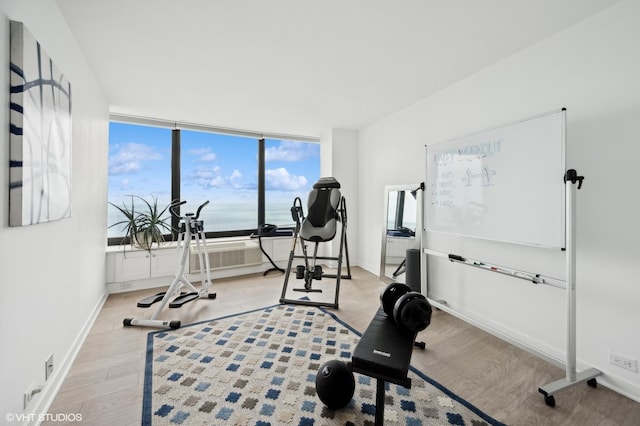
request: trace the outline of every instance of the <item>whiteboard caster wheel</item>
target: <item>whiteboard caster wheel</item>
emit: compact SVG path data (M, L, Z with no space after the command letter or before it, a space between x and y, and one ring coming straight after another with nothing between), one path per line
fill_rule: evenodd
M593 388L597 388L597 382L595 378L592 378L587 381L588 386L592 387Z
M549 396L544 396L544 400L546 405L550 407L555 407L555 399L553 395L547 395Z

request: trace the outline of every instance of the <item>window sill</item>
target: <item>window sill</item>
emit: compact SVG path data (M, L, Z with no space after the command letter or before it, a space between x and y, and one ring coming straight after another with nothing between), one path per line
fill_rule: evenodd
M257 239L257 236L250 235L252 236L225 237L215 238L208 238L206 241L207 245L211 245L215 243L237 242L242 241L247 241ZM147 251L143 248L133 247L129 244L122 245L112 245L106 247L106 253L111 253L123 251L130 252L136 252ZM169 241L162 243L158 247L155 243L153 246L152 251L169 249L177 247L177 241ZM273 236L265 236L262 238L277 239L292 238L293 235L277 235ZM196 245L196 240L192 240L191 244Z

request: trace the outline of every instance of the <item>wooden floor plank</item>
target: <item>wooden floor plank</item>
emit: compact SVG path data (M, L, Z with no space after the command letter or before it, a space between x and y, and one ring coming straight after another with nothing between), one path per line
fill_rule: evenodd
M577 386L557 394L555 408L546 407L537 387L564 376L564 371L446 313L435 310L430 328L419 334L418 339L426 342L427 350L415 350L411 364L497 420L514 425L619 425L629 426L640 424L640 404L601 386L596 389L585 386ZM151 318L156 307L145 309L136 307L136 301L154 293L155 289L110 295L105 303L50 408L49 413L82 413L84 424L99 425L140 425L147 333L152 330L138 327L122 327L124 317ZM178 309L165 309L162 319L179 319L185 324L201 321L277 304L279 300L283 282L283 274L272 272L265 277L260 274L217 280L212 285L218 297L214 300L198 300ZM385 285L369 272L353 267L351 280L341 280L340 308L331 312L362 333L379 307L379 296ZM322 285L329 300L333 297L333 280ZM61 422L43 422L42 425L57 425Z

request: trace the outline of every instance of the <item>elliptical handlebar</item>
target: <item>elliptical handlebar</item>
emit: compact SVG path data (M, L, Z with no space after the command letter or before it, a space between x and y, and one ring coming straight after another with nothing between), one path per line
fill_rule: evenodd
M177 218L180 218L179 213L175 209L181 205L186 204L186 201L180 201L172 204L169 209L171 214Z
M203 207L204 208L208 203L209 205L209 200L206 201L198 207L196 214L194 218L194 220L197 220L199 217L200 213Z
M187 201L178 201L180 202L176 202L170 206L169 210L170 210L171 214L177 218L182 219L182 218L177 210L176 210L179 206L187 203ZM193 213L185 213L185 217L189 216L190 217L194 220L198 219L201 211L208 203L209 205L209 199L199 206L196 212L195 217Z

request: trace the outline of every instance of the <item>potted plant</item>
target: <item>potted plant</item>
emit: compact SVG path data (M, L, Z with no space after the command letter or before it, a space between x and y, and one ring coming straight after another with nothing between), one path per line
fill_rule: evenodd
M150 252L154 243L159 247L160 243L165 241L164 234L172 232L173 229L170 223L171 214L167 212L175 203L170 203L162 208L158 206L157 197L153 196L151 202L140 196L131 195L131 205L129 206L124 203L120 206L110 202L108 203L120 211L124 217L121 221L114 223L110 227L122 225L125 236L122 241L124 242L128 239L132 246L142 248ZM136 209L135 202L136 199L140 201L139 205L143 206L140 210Z

